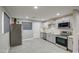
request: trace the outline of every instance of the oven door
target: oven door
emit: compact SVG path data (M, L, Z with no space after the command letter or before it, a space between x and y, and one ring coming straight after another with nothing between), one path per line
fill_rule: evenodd
M62 46L67 47L67 39L65 38L60 37L56 37L56 43L62 45Z

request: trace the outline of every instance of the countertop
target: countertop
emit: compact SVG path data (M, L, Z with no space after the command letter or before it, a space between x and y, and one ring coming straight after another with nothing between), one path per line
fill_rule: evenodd
M69 36L68 37L72 39L73 39L73 35Z
M45 33L53 35L61 36L61 34L57 33L51 33L47 32L43 32L41 33ZM68 36L68 37L73 39L73 35L72 35Z
M54 35L61 35L57 33L52 33L46 32L40 32L43 33Z

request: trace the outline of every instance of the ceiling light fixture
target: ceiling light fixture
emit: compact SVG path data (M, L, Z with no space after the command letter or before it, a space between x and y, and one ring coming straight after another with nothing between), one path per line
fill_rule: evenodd
M26 16L27 19L30 17Z
M41 19L43 21L46 19Z
M34 6L34 9L38 9L38 7L36 6Z
M61 14L59 13L55 14L58 16Z

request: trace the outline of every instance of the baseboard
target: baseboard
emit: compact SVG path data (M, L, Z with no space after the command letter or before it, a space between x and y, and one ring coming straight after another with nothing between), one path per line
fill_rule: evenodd
M28 39L24 39L21 41L31 40L34 38L29 38Z
M10 49L10 46L6 51L6 53L8 53Z
M8 49L0 49L0 53L8 53L10 49L11 48L6 48Z

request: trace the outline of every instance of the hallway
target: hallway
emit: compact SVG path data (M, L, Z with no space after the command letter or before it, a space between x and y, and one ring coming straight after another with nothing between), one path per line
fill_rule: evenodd
M46 41L42 39L29 39L25 41L23 41L22 45L14 47L11 47L9 51L9 53L67 53L69 52L65 50L61 48L60 48L53 44Z

